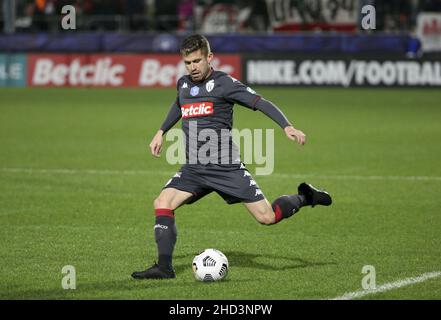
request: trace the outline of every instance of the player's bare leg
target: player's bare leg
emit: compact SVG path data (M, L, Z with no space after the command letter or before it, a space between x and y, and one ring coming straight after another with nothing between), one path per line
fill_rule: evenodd
M162 190L159 196L154 200L154 204L156 220L154 230L158 251L158 262L146 270L132 273L132 277L136 279L154 279L175 278L175 273L172 264L172 256L177 237L177 233L174 216L174 211L192 197L192 193L187 192L172 188L167 188Z
M244 203L244 205L259 223L266 225L270 225L275 223L275 215L271 206L271 205L266 198L265 199L250 203Z
M155 209L166 208L171 210L175 210L187 201L193 194L189 192L183 191L173 188L167 188L162 190L159 196L154 200L153 204Z
M282 220L290 217L300 210L301 207L306 206L311 206L320 205L329 206L332 202L331 196L325 191L316 188L310 184L302 183L298 187L298 194L288 195L284 195L278 198L271 204L270 204L266 198L262 200L250 203L244 203L245 206L258 222L262 224L269 225L277 223Z

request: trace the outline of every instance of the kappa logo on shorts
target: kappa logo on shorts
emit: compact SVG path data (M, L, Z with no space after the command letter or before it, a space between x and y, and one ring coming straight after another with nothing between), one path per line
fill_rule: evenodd
M188 118L213 115L214 111L213 104L212 102L199 102L195 103L187 104L181 106L181 110L182 118Z
M247 87L246 90L251 93L254 94L256 94L256 91L255 91L249 87Z
M176 172L174 176L172 177L175 178L181 178L181 176L182 172Z
M260 189L256 189L255 196L259 195L263 195L262 191Z

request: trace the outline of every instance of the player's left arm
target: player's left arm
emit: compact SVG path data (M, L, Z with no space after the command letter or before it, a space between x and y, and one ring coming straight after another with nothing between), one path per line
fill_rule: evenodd
M296 141L303 146L306 141L306 135L300 130L295 128L280 109L273 103L263 98L253 90L234 78L228 77L230 78L225 80L225 98L239 104L254 110L259 110L274 121L282 128L289 139Z
M275 105L271 101L261 98L255 104L253 109L258 110L265 114L279 125L284 131L287 137L292 140L297 142L303 146L306 142L306 135L300 130L295 128L289 121L282 111Z

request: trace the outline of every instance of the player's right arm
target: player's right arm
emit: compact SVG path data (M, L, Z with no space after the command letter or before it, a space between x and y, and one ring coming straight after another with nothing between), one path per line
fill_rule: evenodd
M178 97L170 108L169 112L161 127L157 132L153 138L149 146L150 146L151 152L154 157L159 157L162 150L163 140L163 135L178 122L181 117L181 112L178 100Z

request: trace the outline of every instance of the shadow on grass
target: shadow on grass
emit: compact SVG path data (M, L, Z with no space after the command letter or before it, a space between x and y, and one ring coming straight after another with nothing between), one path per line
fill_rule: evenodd
M76 290L63 290L60 282L60 287L56 288L33 289L27 290L22 286L11 287L0 293L0 299L62 299L143 299L143 291L150 289L157 289L162 287L166 288L188 290L189 282L187 277L179 277L180 274L191 272L191 265L187 262L192 260L194 254L183 254L175 256L175 269L178 279L154 280L133 280L130 275L133 270L127 270L127 274L123 275L117 280L82 283L80 280ZM329 265L335 265L338 263L332 262L309 261L298 257L288 257L280 255L261 253L263 254L235 251L226 251L225 254L228 258L231 266L245 268L265 270L277 272L281 271L294 269L319 267ZM253 281L245 279L226 279L224 284L229 284L246 281ZM133 291L127 297L123 292Z
M250 253L234 251L225 252L225 254L228 258L231 264L235 266L255 269L279 271L302 268L314 267L318 267L328 265L335 265L335 262L330 262L310 261L297 257L289 257L280 255L268 254L261 253L263 254Z
M279 271L302 268L326 266L327 265L336 265L336 262L330 262L310 261L297 257L291 257L280 255L262 253L262 254L237 251L227 251L223 253L227 256L230 266L275 271ZM175 268L176 274L178 274L186 270L190 269L190 265L176 264ZM189 254L184 255L176 255L175 260L185 259L188 261L192 261L193 255Z

